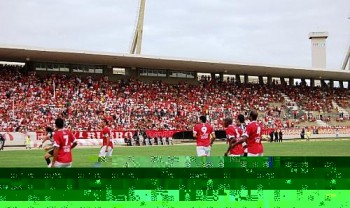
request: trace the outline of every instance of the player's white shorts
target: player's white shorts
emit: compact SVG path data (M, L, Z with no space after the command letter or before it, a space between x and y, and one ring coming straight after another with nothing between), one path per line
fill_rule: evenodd
M201 146L197 146L197 156L210 156L211 148L210 146L208 147Z
M263 153L256 154L248 153L247 156L263 156Z
M244 155L242 155L230 154L227 156L234 157L240 157Z
M108 157L112 156L113 148L109 146L108 147L107 153L106 150L107 146L102 146L101 151L100 149L99 157L103 157L110 156Z
M58 162L57 161L54 163L54 167L57 168L70 168L72 166L72 162L68 163L64 163Z

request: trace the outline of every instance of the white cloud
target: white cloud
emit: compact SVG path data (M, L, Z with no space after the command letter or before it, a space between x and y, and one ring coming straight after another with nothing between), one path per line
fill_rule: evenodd
M158 0L147 0L142 53L150 55L192 58L285 65L309 67L311 63L310 41L307 33L314 31L328 31L330 35L327 41L328 68L339 68L344 58L347 46L350 42L350 20L346 18L350 15L350 2L346 0L286 0L282 1L272 0L261 1L257 0L240 1L236 0L192 0L188 1ZM73 0L49 1L41 0L0 1L0 24L2 28L0 35L1 44L37 46L47 48L51 48L128 53L136 24L139 0Z

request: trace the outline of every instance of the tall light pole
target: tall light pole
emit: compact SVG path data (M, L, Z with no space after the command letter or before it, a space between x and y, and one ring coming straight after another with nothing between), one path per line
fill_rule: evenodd
M348 50L345 57L342 67L343 71L344 69L345 71L347 64L350 70L350 44L349 42ZM348 18L350 21L350 16Z
M342 67L343 70L345 70L347 65L349 64L350 54L350 46L349 44L348 50L345 57Z
M132 54L140 54L141 52L142 41L143 29L144 20L145 2L147 0L141 0L140 5L139 15L137 24L133 40L130 52Z

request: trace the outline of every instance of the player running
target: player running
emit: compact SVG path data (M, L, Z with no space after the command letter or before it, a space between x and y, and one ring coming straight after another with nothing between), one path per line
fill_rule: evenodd
M244 149L242 145L243 144L237 144L235 147L231 148L231 144L239 140L241 136L243 133L242 129L238 128L238 127L233 125L233 122L231 118L226 118L225 120L224 118L224 123L226 130L226 137L228 141L229 147L226 153L225 152L225 156L231 156L236 157L243 156L244 154Z
M54 145L53 143L54 150L53 154L52 167L59 168L64 167L68 168L72 166L72 149L77 146L77 141L76 141L74 136L73 135L70 131L64 129L64 123L63 119L59 118L57 118L55 122L56 127L57 129L54 134L53 139L54 137Z
M108 126L108 120L104 119L103 118L101 125L102 129L103 145L101 148L99 155L98 162L106 162L106 156L111 157L113 152L113 143L111 139L111 132Z
M196 125L195 126L193 129L193 137L196 138L197 148L197 156L210 156L211 148L212 145L215 140L215 133L213 127L208 123L207 122L206 116L200 116L200 119L201 123Z
M233 143L232 142L231 148L235 147L235 146L244 142L248 143L247 144L248 152L248 156L263 156L263 146L261 142L261 133L262 129L261 125L257 123L257 121L258 113L255 111L251 111L249 116L251 121L247 126L246 131L242 136L242 139ZM224 153L228 155L228 152Z
M53 146L54 140L53 138L54 132L52 128L50 127L46 127L45 132L46 130L46 136L45 134L42 138L42 145L39 146L42 147L46 153L45 152L44 158L49 168L50 166L51 168L51 162L50 158L53 157L53 151L54 153Z

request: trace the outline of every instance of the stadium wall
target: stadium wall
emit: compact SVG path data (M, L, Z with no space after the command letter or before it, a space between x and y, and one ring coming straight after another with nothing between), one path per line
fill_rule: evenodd
M37 140L37 133L35 132L19 133L21 132L0 132L0 134L2 134L5 139L5 146L24 146L26 141L26 137L29 136L33 142L34 141Z
M5 146L24 146L26 141L26 137L29 135L31 139L31 147L38 147L41 145L41 141L40 137L44 134L41 132L29 132L25 133L17 132L0 132L4 136L5 140ZM97 131L80 131L74 133L80 146L100 146L102 143L101 132ZM312 134L310 139L327 138L350 138L350 128L339 129L339 135L337 136L334 129L323 129L319 131L319 134ZM113 131L112 136L112 140L115 145L125 145L125 138L130 138L135 135L136 131ZM175 133L183 133L180 131L171 131L151 130L146 131L147 136L152 138L157 137L167 137L172 139ZM283 131L283 140L289 140L293 139L300 138L300 129L288 129ZM193 138L174 138L175 140L188 141L193 141ZM263 137L267 140L269 136L266 129Z

